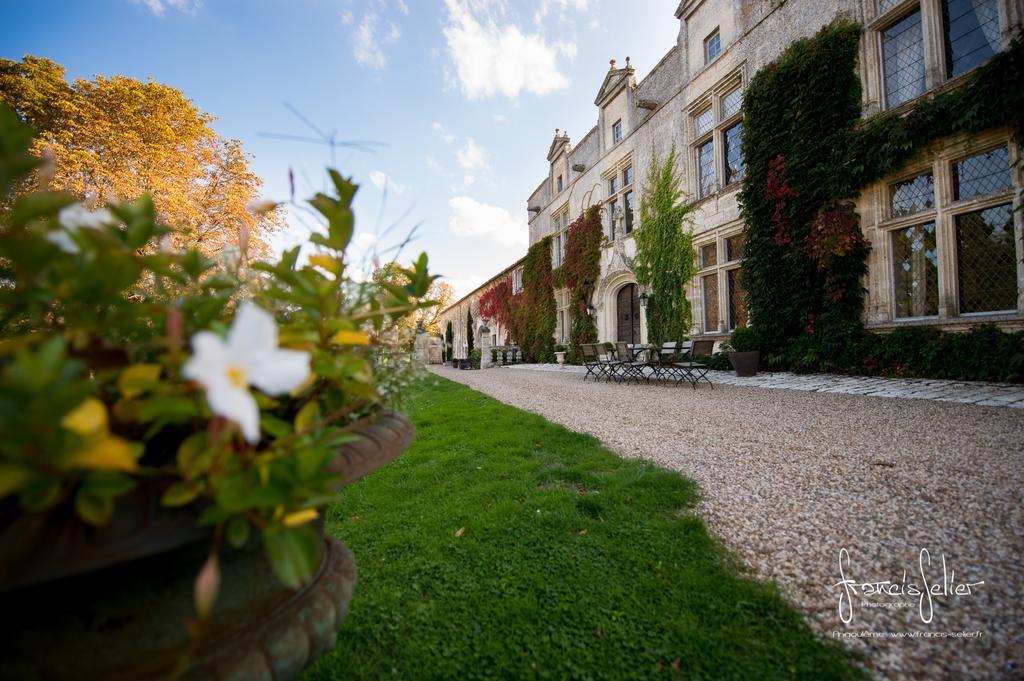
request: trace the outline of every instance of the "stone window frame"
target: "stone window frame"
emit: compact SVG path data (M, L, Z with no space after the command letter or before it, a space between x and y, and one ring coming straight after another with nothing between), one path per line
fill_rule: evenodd
M704 61L705 65L710 64L716 60L722 53L721 36L720 26L716 26L704 39L703 43ZM712 40L718 39L715 43L717 51L711 56L711 50Z
M601 175L602 181L610 191L612 180L616 182L617 188L614 193L610 193L604 201L609 217L606 234L610 241L620 240L630 236L637 226L635 211L636 201L635 187L636 173L631 153L626 155ZM626 217L625 208L626 194L633 194L634 211L632 228L626 233ZM626 169L632 170L632 182L626 184ZM622 218L616 218L614 211L621 206L623 210ZM621 225L621 230L619 224L615 224L617 220Z
M568 289L555 290L556 310L556 329L555 333L556 343L567 345L571 337L571 317L569 314L570 294Z
M962 79L972 72L973 68L955 76L946 77L950 67L947 63L946 34L943 17L943 0L900 0L883 10L881 0L864 0L864 15L872 18L866 25L862 64L867 64L864 93L869 111L899 110L912 107L913 103L936 88ZM923 92L896 106L889 107L886 100L886 88L884 72L883 33L890 27L917 9L921 10L921 15L925 68L925 80ZM999 13L1000 29L1000 51L1005 51L1009 46L1012 32L1008 30L1011 14L1007 0L996 0Z
M1012 135L1005 131L996 131L972 139L964 138L945 146L941 151L908 167L903 171L880 182L876 190L877 237L873 239L881 257L876 275L884 295L884 324L902 325L991 319L1024 318L1024 215L1024 182L1021 170L1021 150ZM956 217L1007 203L1013 206L1014 239L1016 246L1018 296L1016 309L1008 310L961 313L959 309L960 300L956 226ZM930 222L935 222L938 265L938 311L936 315L897 318L892 236L894 232ZM954 166L957 161L1001 147L1007 147L1012 185L1005 190L960 200L954 198ZM894 184L931 172L935 190L934 207L916 213L891 217L891 189Z
M568 223L569 207L568 201L552 212L553 239L552 256L552 269L556 269L562 265L564 261Z
M727 240L733 237L743 235L743 221L735 221L711 233L705 233L695 238L694 244L697 269L694 279L694 291L693 300L697 301L699 319L696 326L700 335L724 335L735 329L731 324L731 310L729 296L729 272L742 269L742 259L725 260L728 256ZM707 329L706 305L704 279L711 275L716 275L718 324L718 329ZM715 247L716 263L705 266L702 257L702 248L712 245Z
M623 123L621 118L612 123L612 142L613 146L619 144L624 139L623 130Z
M741 185L742 177L728 184L723 184L726 173L727 160L726 155L725 132L743 120L744 113L742 107L730 115L724 115L723 99L738 87L744 93L747 85L742 64L691 103L685 110L685 137L689 138L688 148L691 162L694 172L690 181L689 192L698 202L718 194L738 190ZM701 194L700 160L699 148L712 141L714 180L711 189ZM710 129L697 135L697 118L708 111L712 110L712 125Z
M523 280L524 268L521 266L513 270L511 277L511 283L512 295L517 295L523 291Z

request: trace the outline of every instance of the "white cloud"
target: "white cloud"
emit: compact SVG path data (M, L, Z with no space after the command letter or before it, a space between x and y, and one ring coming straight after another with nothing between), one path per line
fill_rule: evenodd
M433 129L438 133L443 141L447 144L451 144L456 140L456 136L448 131L440 122L435 121L432 125Z
M493 118L494 122L499 123L505 123L509 121L508 115L500 114L494 114L492 118Z
M405 186L396 182L385 173L378 170L371 170L368 175L370 182L380 191L386 191L396 196L400 195L406 190Z
M131 0L136 4L141 4L147 7L156 17L163 17L167 8L175 9L186 14L195 15L202 5L202 0Z
M528 231L525 219L518 220L506 209L478 202L467 196L457 196L449 200L449 232L455 236L488 238L503 246L526 246L528 239Z
M558 11L561 20L566 20L569 9L584 12L588 10L589 0L541 0L540 4L537 11L534 16L534 20L538 23L542 22L549 13L553 10Z
M467 138L466 143L463 147L456 152L456 157L460 165L467 171L483 170L489 167L485 150L474 142L474 138Z
M347 26L352 24L354 20L354 16L351 10L346 9L341 12L340 16L340 20L343 25Z
M477 0L447 0L448 22L444 29L448 52L454 66L455 73L448 76L458 84L464 95L471 100L500 95L515 99L523 91L538 95L544 95L567 87L571 82L558 68L558 57L573 59L576 49L574 44L559 42L549 44L540 33L524 34L517 25L505 22L503 7L488 5Z
M407 15L409 14L409 9L407 4L402 0L397 0L396 3L398 9L402 14Z
M376 69L383 69L387 62L382 46L397 42L401 36L401 29L393 22L389 22L384 34L380 35L378 31L379 16L372 12L365 15L353 34L353 52L358 63ZM344 23L344 12L342 19Z
M489 164L485 150L481 147L471 138L467 138L466 143L463 147L456 152L456 158L458 162L462 167L464 171L463 183L466 188L475 182L475 172L489 169Z

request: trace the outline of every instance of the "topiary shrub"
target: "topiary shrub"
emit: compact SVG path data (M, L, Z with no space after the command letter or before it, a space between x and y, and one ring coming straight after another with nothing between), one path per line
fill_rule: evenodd
M734 330L730 336L729 345L733 351L740 352L751 352L760 350L760 335L756 329L752 327L745 327Z

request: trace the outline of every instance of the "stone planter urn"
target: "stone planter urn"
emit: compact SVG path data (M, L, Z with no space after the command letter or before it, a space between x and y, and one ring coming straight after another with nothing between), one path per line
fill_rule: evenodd
M213 541L211 530L196 523L201 508L166 508L159 503L164 483L142 485L120 499L112 522L101 529L82 524L67 503L35 516L14 515L11 508L0 503L0 596L5 604L0 634L0 657L3 661L3 678L46 681L163 679L234 681L283 681L297 678L303 669L335 646L335 636L345 618L356 582L356 565L352 554L342 541L322 534L321 562L309 583L295 590L282 585L270 568L256 534L245 547L236 550L220 544L221 588L205 634L189 638L189 626L194 617L193 592L195 580ZM401 414L384 413L372 424L357 431L357 439L342 446L328 470L340 476L339 489L388 463L407 449L416 434L413 425Z
M555 352L556 361L560 365L564 365L565 361L566 351L562 351L560 352Z
M753 351L741 352L731 351L728 356L731 363L737 376L742 377L750 377L756 375L759 363L760 351Z

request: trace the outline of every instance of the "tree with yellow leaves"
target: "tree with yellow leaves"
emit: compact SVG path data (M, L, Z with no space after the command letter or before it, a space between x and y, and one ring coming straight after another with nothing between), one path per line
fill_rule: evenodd
M247 210L248 202L258 199L262 180L249 170L249 159L239 141L222 138L210 126L214 118L197 107L182 91L151 80L144 82L125 76L97 76L92 80L65 81L65 68L49 59L27 55L19 62L0 58L0 101L12 108L22 120L38 131L33 152L52 158L50 188L70 192L90 202L126 201L149 191L162 221L177 228L173 238L177 247L195 247L210 256L246 246L252 257L266 256L269 250L268 237L283 225L283 216L278 209L256 215Z

